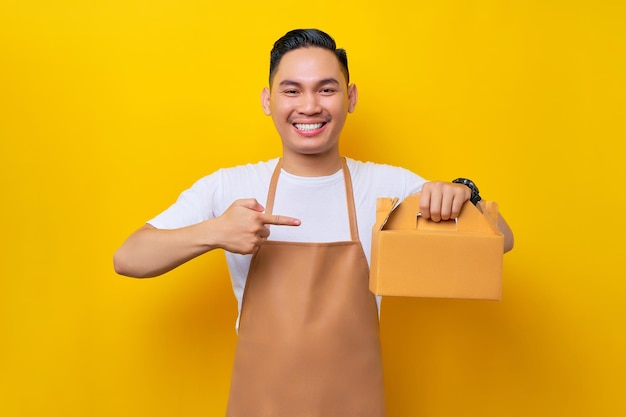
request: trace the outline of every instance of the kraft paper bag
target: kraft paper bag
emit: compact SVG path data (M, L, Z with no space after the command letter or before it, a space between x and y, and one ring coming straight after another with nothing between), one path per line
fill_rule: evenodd
M411 195L396 207L398 198L379 198L377 202L377 217L373 232L370 275L370 290L377 295L393 296L497 300L501 300L502 268L504 240L496 225L498 210L496 202L481 201L477 208L469 201L465 203L457 220L434 222L419 216L419 195Z

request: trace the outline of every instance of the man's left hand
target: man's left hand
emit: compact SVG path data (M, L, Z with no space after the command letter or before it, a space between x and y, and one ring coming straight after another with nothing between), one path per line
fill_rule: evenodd
M429 182L425 183L420 194L420 209L422 217L437 222L457 218L459 215L464 203L470 199L471 195L471 190L465 185L448 182Z

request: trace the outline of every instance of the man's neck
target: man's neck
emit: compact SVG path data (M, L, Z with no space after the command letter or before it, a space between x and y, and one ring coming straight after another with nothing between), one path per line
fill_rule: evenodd
M342 163L341 156L337 153L323 155L323 154L306 155L302 154L293 154L283 155L281 168L293 175L307 177L316 177L332 175L341 169Z

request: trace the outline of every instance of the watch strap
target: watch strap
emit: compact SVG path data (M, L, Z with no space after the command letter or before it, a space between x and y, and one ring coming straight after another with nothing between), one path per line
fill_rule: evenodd
M473 205L478 205L477 204L481 199L478 188L473 181L470 180L466 178L458 178L452 181L454 183L462 184L466 186L471 190L471 194L470 201L471 201Z

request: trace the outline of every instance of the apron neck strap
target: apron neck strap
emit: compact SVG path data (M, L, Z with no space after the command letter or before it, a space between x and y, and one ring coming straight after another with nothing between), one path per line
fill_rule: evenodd
M351 176L345 157L341 157L342 169L344 178L344 182L346 194L346 199L350 226L351 240L354 241L359 241L358 228L357 224L356 213ZM273 207L278 180L282 166L282 158L278 160L275 170L272 175L268 192L266 204L266 213L273 214Z

